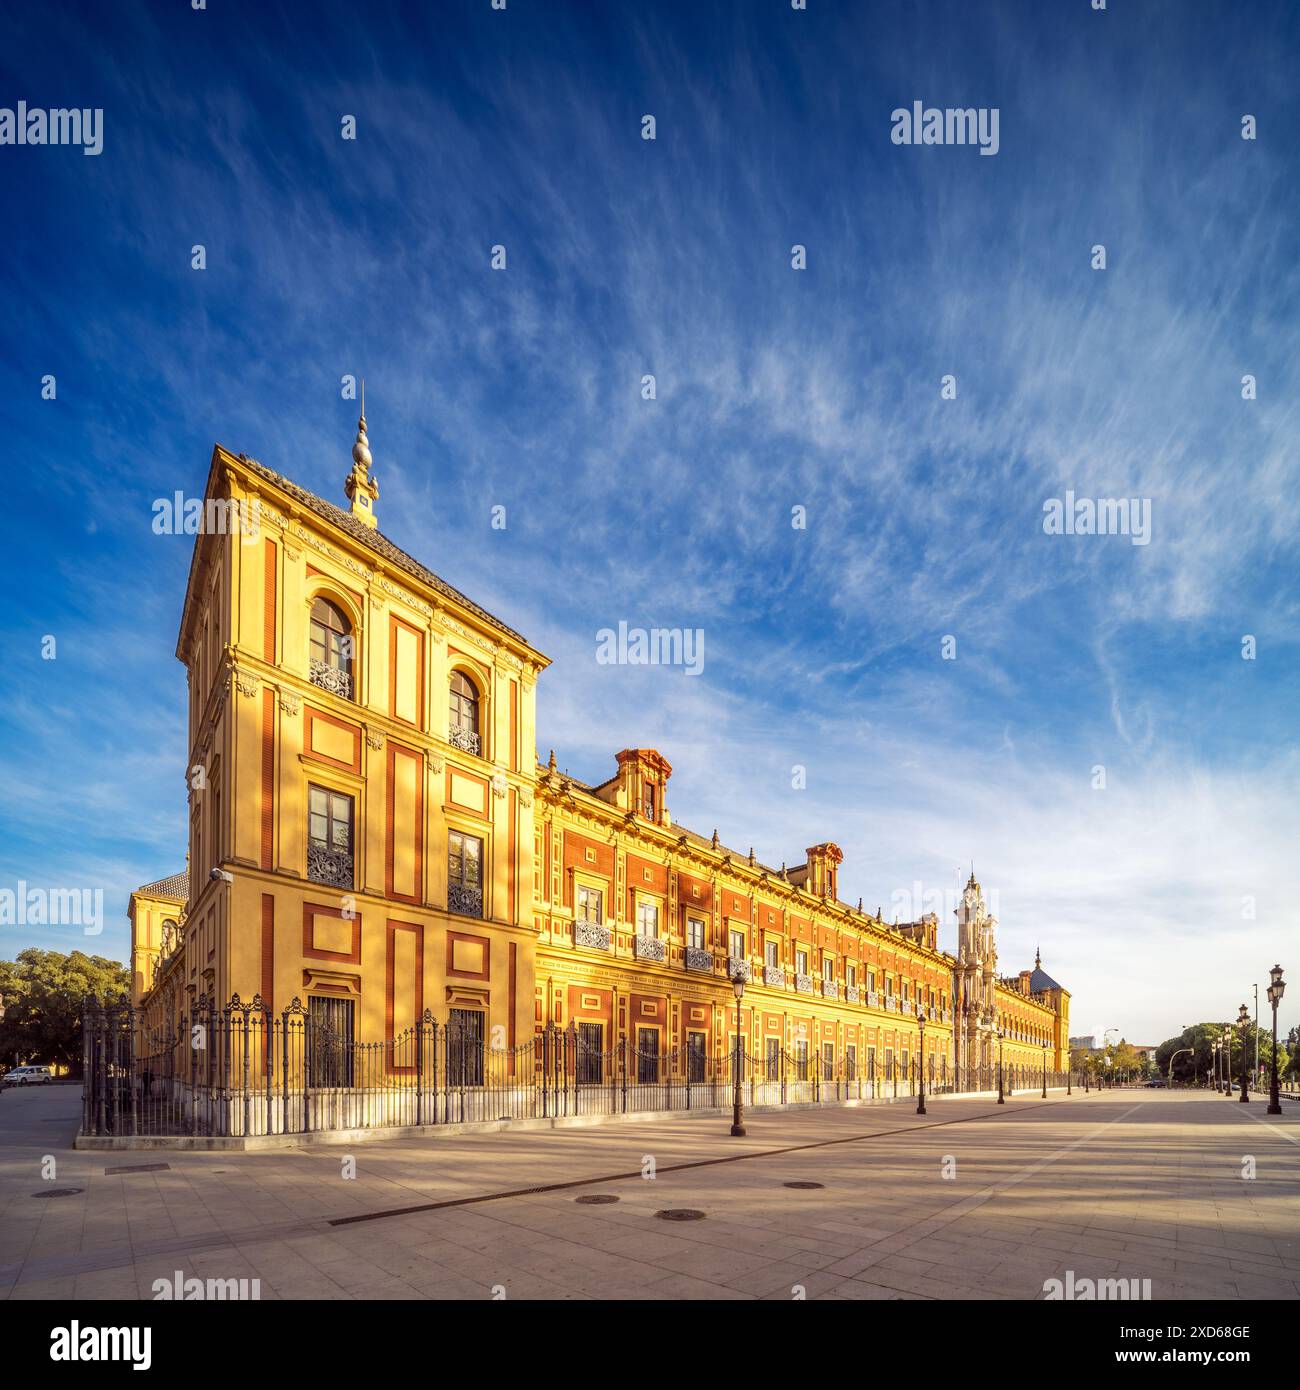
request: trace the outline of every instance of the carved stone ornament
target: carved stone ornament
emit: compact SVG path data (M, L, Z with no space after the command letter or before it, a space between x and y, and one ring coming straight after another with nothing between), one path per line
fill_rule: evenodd
M430 750L426 750L426 760L430 771L436 775L443 773L445 766L445 759L439 754Z
M287 715L295 717L301 713L301 699L296 693L282 689L279 695L279 708Z
M503 773L498 772L492 778L491 783L493 794L498 798L503 798L507 795L508 783L506 778Z
M365 736L367 745L372 749L377 751L383 749L384 745L384 736L380 731L367 727Z
M521 788L519 794L519 799L522 806L528 808L532 806L534 802L534 795L531 789L527 788Z
M240 694L251 697L257 694L260 682L255 674L237 665L234 669L234 675L236 686Z

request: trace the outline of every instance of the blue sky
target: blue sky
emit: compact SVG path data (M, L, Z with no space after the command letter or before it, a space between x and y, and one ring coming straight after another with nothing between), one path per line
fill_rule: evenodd
M103 886L110 925L98 939L54 928L0 928L0 956L32 943L125 955L127 892L183 862L184 675L173 654L190 541L151 533L152 500L201 488L215 440L340 501L357 408L339 396L343 374L364 375L382 530L553 656L539 689L539 747L581 778L603 780L619 747L654 744L675 764L668 803L679 821L777 864L828 838L843 846L842 893L886 908L958 889L971 861L998 901L1002 969L1043 962L1074 994L1074 1032L1111 1027L1151 1043L1202 1017L1228 1015L1296 941L1297 747L1297 162L1300 24L1291 6L1157 3L830 3L562 4L275 7L6 7L0 104L103 107L104 152L0 146L5 332L0 347L9 504L3 511L5 698L0 706L0 885ZM595 630L618 623L703 629L705 673L597 665ZM1000 151L892 145L890 112L912 103L999 108ZM1043 534L1043 501L1076 496L1151 498L1152 541Z

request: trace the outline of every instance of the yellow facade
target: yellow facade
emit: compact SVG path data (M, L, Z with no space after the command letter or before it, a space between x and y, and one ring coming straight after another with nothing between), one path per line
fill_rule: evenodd
M744 1050L761 1064L778 1049L824 1075L945 1074L960 1059L954 1031L961 1004L955 958L939 949L937 918L893 926L837 897L840 850L829 842L811 847L799 867L774 869L674 823L668 796L671 765L654 749L624 749L608 782L588 787L536 759L535 684L549 660L519 635L388 542L374 525L376 496L363 417L347 489L351 511L333 506L252 460L215 449L205 497L243 524L213 528L197 538L176 651L189 674L189 890L184 906L138 894L132 903L134 989L150 1025L163 1031L200 999L259 998L275 1013L297 998L310 1008L345 1009L355 1040L390 1039L428 1011L439 1022L476 1015L493 1047L516 1047L550 1024L580 1024L599 1049L652 1044L671 1074L719 1066L733 1044L738 1014L731 977L748 976L739 1020ZM1057 1069L1067 1054L1067 995L1049 999L1016 980L995 987L1008 1059L1039 1067L1045 1038ZM163 942L163 912L181 928Z

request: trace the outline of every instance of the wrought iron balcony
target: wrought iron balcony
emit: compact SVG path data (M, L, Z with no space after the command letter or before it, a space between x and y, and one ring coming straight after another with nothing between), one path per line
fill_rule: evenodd
M868 1007L875 1008L880 1008L880 996L875 991L868 991L867 996L867 1001Z
M824 979L821 986L821 990L823 997L838 999L839 995L839 990L838 983Z
M575 945L601 950L609 950L611 945L611 934L609 929L595 922L579 919L574 922L574 937Z
M858 985L846 985L845 993L846 1001L857 1005L860 1001L860 991Z
M453 747L476 756L481 756L481 742L479 734L474 730L465 728L455 724L450 724L448 732L448 741Z
M806 974L795 973L795 985L796 991L805 994L812 994L814 991L814 983L812 977Z
M896 1011L897 1005L895 997L891 995L886 995L884 1001L884 1006L887 1012L892 1012Z
M784 969L776 966L765 966L763 972L764 983L770 987L785 988L787 983L787 978Z
M309 842L307 852L307 875L311 881L337 887L350 888L354 886L353 856L350 852L334 849L320 842Z
M688 946L685 949L685 965L687 970L696 971L704 973L712 973L713 967L713 958L710 950Z
M312 684L348 700L353 700L353 682L351 674L316 657L309 657L309 679Z
M743 981L747 983L751 980L751 971L749 961L732 956L728 956L727 963L727 973L729 979L735 979L738 974Z
M481 887L452 884L448 887L447 907L449 911L456 914L481 919L483 914L483 895Z
M638 935L634 938L636 958L653 962L665 963L667 955L666 944L661 938Z

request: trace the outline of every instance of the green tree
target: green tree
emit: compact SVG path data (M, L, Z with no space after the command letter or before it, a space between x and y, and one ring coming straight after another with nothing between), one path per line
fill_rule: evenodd
M118 1003L129 997L130 973L121 962L76 951L66 953L30 948L21 951L15 961L0 961L0 997L4 1002L4 1017L0 1021L0 1057L17 1065L25 1063L80 1065L82 1045L82 1009L87 996Z

